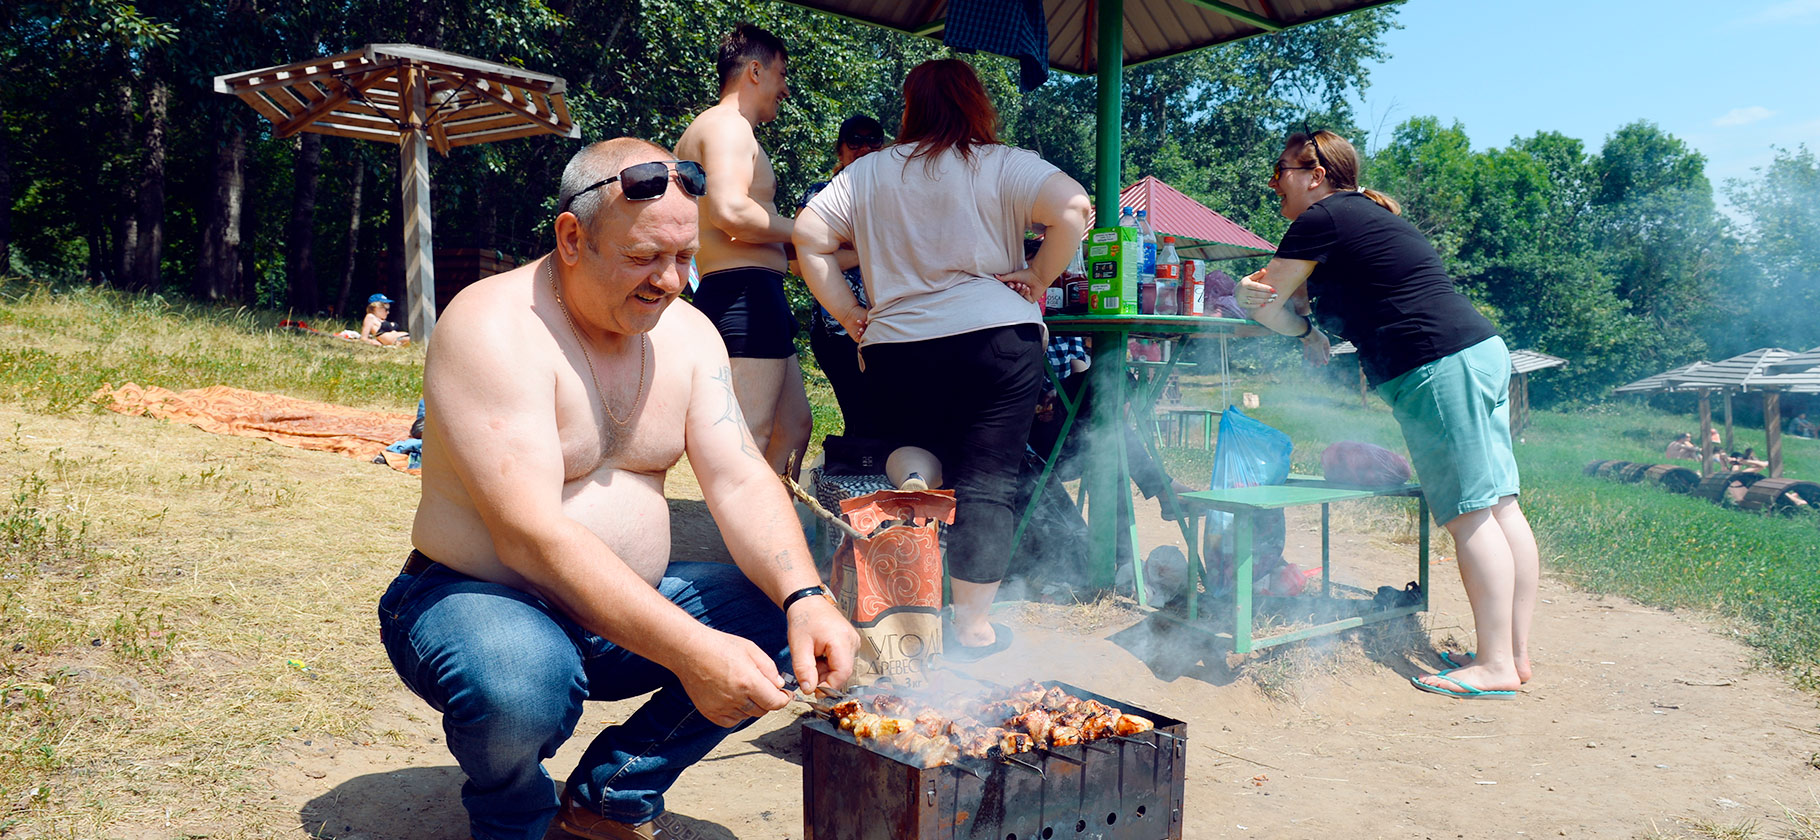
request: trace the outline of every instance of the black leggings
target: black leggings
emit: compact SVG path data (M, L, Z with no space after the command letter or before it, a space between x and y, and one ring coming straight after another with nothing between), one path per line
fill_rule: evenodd
M948 530L947 565L952 578L971 583L993 583L1002 579L1010 560L1017 512L1014 507L1016 481L1028 438L1044 364L1040 327L1023 323L917 342L878 344L865 347L866 376L878 390L885 437L893 442L926 447L942 460L947 485L956 491L956 523Z

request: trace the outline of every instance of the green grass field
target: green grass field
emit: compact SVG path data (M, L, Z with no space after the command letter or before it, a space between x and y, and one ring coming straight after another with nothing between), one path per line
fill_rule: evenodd
M1517 449L1525 489L1523 501L1542 543L1545 569L1589 591L1624 595L1657 607L1707 611L1735 623L1741 636L1810 690L1820 684L1820 515L1774 516L1740 512L1643 485L1629 485L1581 475L1586 462L1606 458L1656 462L1674 432L1695 428L1695 420L1622 402L1567 414L1536 412ZM421 385L422 351L388 349L277 330L280 313L226 310L82 288L64 292L14 282L0 287L0 398L33 412L101 411L86 402L98 387L130 381L176 389L225 384L365 407L411 410ZM1355 392L1294 371L1274 379L1243 382L1240 389L1261 394L1263 406L1251 414L1293 436L1297 471L1318 471L1320 450L1337 439L1363 440L1401 450L1401 437L1387 408L1374 399L1362 408ZM70 535L32 525L25 513L29 488L16 487L1 548L12 554L69 549ZM805 352L816 425L812 454L822 436L839 430L838 412L828 385ZM1206 487L1212 455L1197 446L1164 450L1169 472L1196 486ZM1820 441L1784 437L1785 475L1820 478ZM1187 380L1188 403L1211 405L1220 393ZM1740 445L1761 443L1761 430L1739 429Z

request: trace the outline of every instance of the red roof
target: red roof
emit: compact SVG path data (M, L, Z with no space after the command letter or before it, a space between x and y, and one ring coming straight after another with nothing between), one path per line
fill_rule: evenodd
M1120 192L1120 207L1147 210L1149 223L1159 236L1166 234L1177 237L1177 250L1180 256L1216 260L1274 254L1274 245L1198 202L1153 176L1146 176ZM1093 216L1089 215L1089 228L1094 225Z

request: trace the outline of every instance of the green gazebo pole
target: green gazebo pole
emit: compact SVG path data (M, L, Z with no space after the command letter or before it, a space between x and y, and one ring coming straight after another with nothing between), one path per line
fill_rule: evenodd
M1074 432L1089 435L1087 451L1093 465L1085 475L1091 561L1089 565L1092 585L1109 588L1113 583L1118 542L1129 538L1117 526L1117 508L1129 504L1129 483L1120 468L1126 435L1113 431L1124 427L1126 389L1125 370L1126 342L1123 332L1097 336L1089 375L1094 398L1087 427ZM1097 147L1095 197L1096 226L1114 226L1119 218L1123 44L1123 0L1097 0Z
M1096 134L1097 140L1095 206L1098 224L1108 226L1117 224L1119 216L1123 52L1122 35L1123 0L1099 0L1097 15L1097 93Z

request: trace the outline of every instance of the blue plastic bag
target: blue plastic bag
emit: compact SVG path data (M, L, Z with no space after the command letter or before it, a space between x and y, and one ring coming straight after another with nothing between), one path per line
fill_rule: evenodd
M1229 406L1221 417L1210 486L1215 489L1284 484L1289 474L1293 444L1288 435L1245 415L1236 407Z
M1293 443L1286 434L1245 415L1236 407L1230 406L1221 416L1210 486L1215 489L1284 484L1289 474ZM1207 565L1205 579L1210 592L1222 596L1231 592L1233 585L1233 514L1209 510L1203 556ZM1282 555L1286 533L1282 510L1273 510L1254 515L1254 588L1266 585L1269 573L1283 565Z

